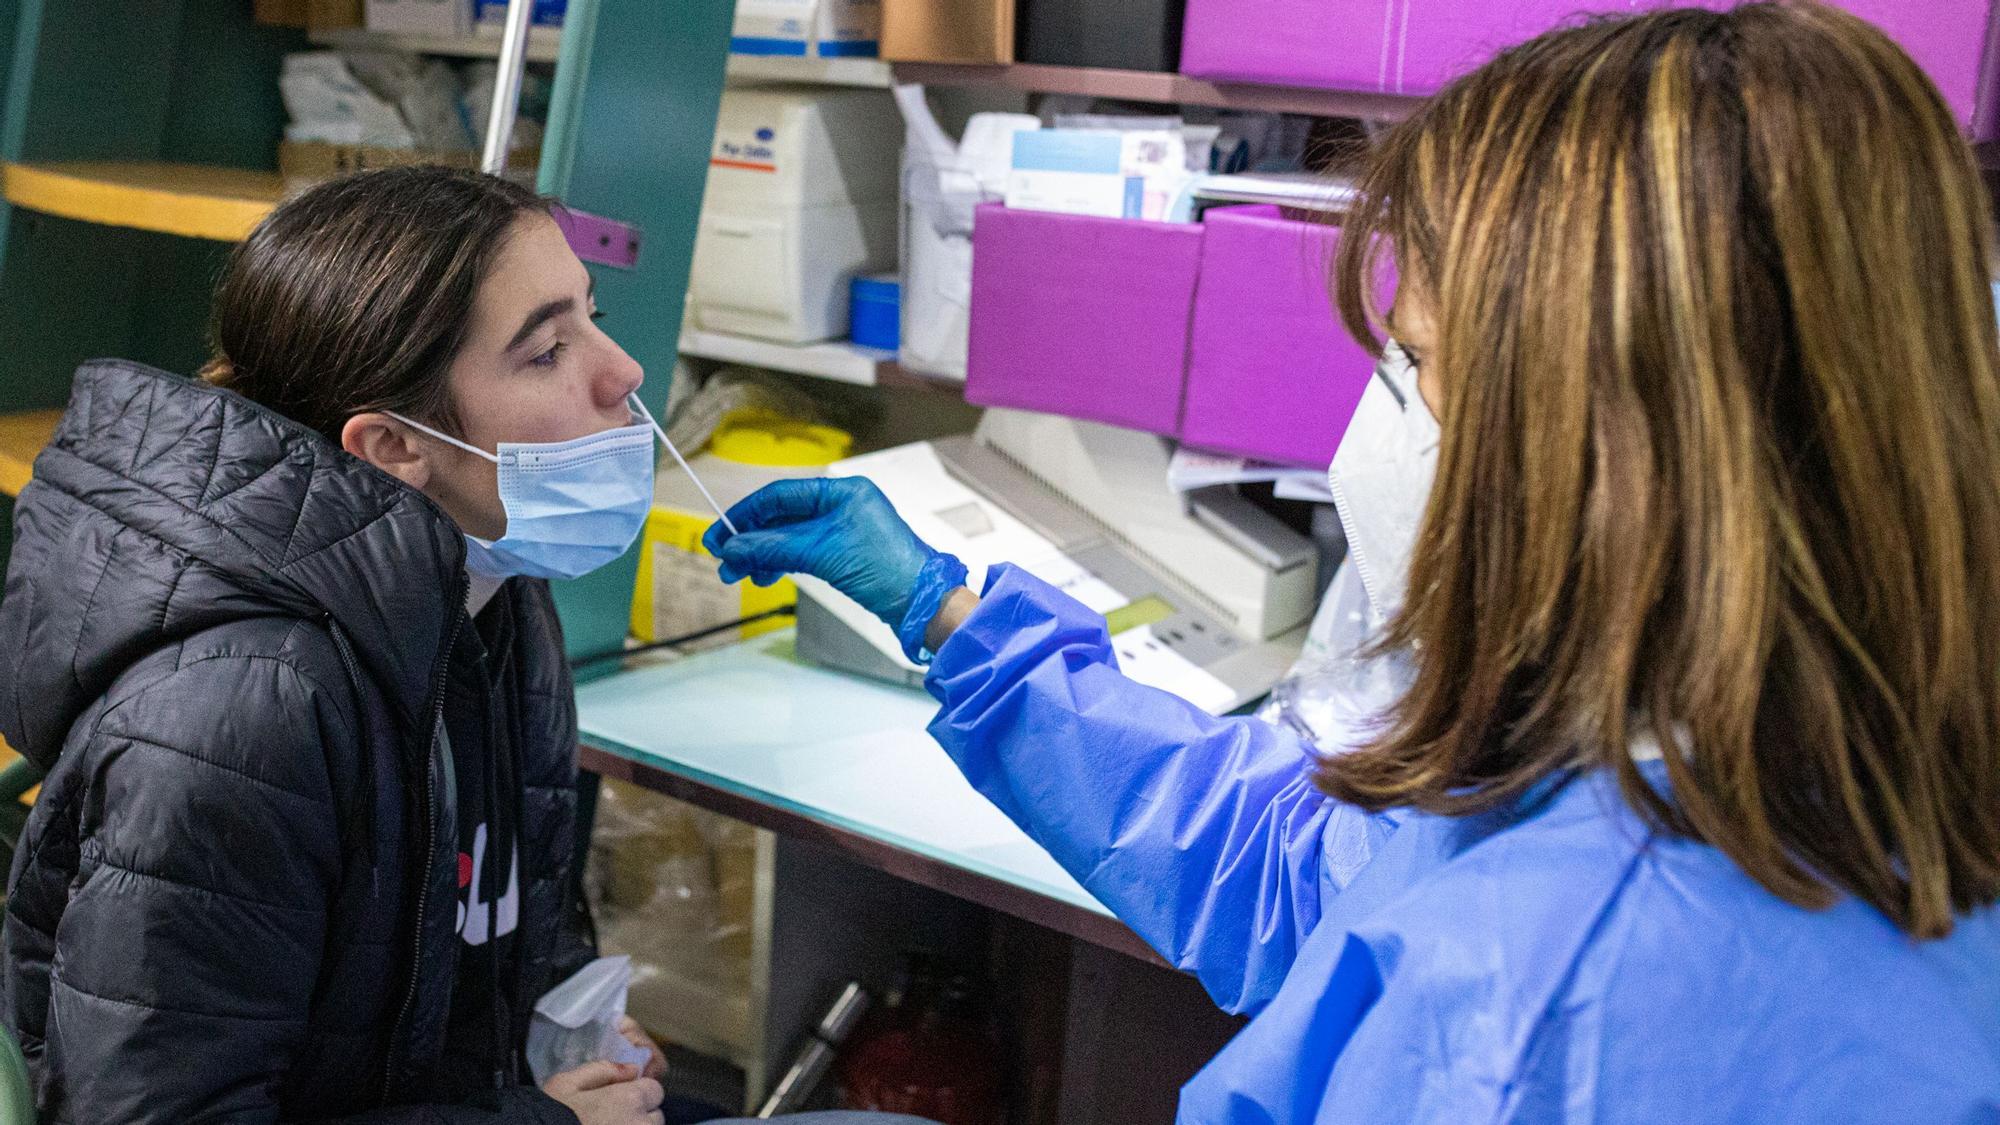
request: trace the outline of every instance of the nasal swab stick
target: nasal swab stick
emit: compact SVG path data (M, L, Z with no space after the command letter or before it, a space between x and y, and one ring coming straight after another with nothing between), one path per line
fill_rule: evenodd
M720 520L733 536L738 530L658 422L635 394L630 396L629 403L647 422Z

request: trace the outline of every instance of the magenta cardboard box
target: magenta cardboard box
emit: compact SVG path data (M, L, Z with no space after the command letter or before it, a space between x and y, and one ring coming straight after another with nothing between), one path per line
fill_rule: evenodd
M988 204L976 212L966 398L973 403L1054 413L1168 435L1178 432L1187 361L1188 333L1201 257L1203 226L1016 210Z
M1191 446L1318 468L1329 464L1375 363L1339 324L1331 304L1329 276L1339 231L1333 227L1283 219L1275 206L1217 208L1206 213L1200 282L1196 299L1181 438Z
M1478 66L1497 51L1583 14L1638 11L1675 6L1675 0L1188 0L1181 70L1190 75L1214 79L1409 94L1430 94L1452 78ZM1879 25L1924 66L1976 140L2000 137L1995 91L1983 79L1994 63L1992 0L1834 0L1839 6ZM1732 7L1730 0L1698 0L1703 7Z

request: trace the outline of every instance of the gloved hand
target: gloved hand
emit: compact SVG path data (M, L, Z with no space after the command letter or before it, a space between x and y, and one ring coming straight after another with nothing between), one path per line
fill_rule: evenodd
M966 582L967 569L957 558L934 550L912 531L873 482L857 477L780 481L766 487L729 509L729 518L739 530L734 535L719 521L704 534L703 545L721 560L720 575L725 584L748 578L765 587L789 573L806 573L824 580L890 625L912 662L924 662L924 633L947 595Z

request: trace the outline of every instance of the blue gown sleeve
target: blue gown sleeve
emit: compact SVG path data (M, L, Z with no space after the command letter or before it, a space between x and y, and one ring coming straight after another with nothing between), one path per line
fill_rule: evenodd
M1252 717L1217 718L1174 695L1136 683L1119 672L1103 618L1016 567L995 567L982 603L937 654L926 685L943 707L929 730L974 785L1169 962L1197 977L1222 1009L1253 1013L1270 1000L1320 918L1322 901L1340 890L1393 829L1393 820L1332 801L1311 784L1311 752L1292 731Z

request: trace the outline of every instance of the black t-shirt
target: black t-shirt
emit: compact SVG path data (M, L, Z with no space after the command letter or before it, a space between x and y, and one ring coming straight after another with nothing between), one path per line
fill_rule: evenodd
M495 596L475 618L473 629L462 629L447 685L445 724L456 794L458 847L457 959L438 1085L458 1098L522 1081L520 1055L531 998L519 997L518 932L521 897L517 832L521 792L515 724L496 701L507 694L496 690L511 651L511 618L505 596Z

